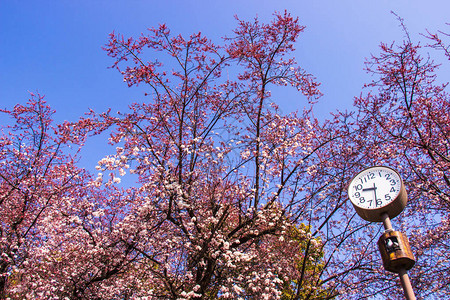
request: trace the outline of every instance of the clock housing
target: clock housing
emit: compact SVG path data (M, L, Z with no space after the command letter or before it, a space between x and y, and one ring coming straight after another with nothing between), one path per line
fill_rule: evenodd
M391 219L397 216L403 210L406 205L407 199L406 191L402 180L399 174L394 169L384 166L375 166L363 170L356 175L350 182L348 189L348 196L359 216L368 221L377 222L382 222L382 214L387 213Z

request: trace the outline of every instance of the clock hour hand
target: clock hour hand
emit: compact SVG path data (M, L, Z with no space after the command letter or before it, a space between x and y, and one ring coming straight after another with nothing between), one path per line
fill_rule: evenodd
M377 188L374 182L373 187L367 188L363 188L362 191L376 191Z
M375 191L376 189L376 187L372 187L368 188L364 188L362 189L363 193L365 191Z
M373 191L374 195L374 204L376 208L378 205L377 197L376 192L377 188L374 182L373 187L365 188L362 189L363 192L368 191Z

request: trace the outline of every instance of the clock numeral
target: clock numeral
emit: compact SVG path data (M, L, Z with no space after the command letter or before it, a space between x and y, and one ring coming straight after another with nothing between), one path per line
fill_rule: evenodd
M397 182L393 179L391 180L390 181L391 185L395 185L396 183Z
M356 192L354 195L354 197L359 198L360 196L360 192Z
M385 200L390 201L391 200L391 196L389 194L385 194Z
M361 183L362 184L366 183L371 180L374 179L375 179L375 173L368 173L368 174L364 176L359 178L359 179Z
M388 180L392 179L390 177L390 174L385 174L386 179Z
M364 203L365 201L364 197L360 197L359 200L360 203ZM370 201L371 201L371 200L370 199Z
M381 199L377 199L376 202L376 206L379 207L377 206L382 206L382 200Z
M390 192L396 192L395 188L393 187L391 187Z
M355 188L357 189L355 190L362 190L362 186L363 188L362 184L358 184L358 186L357 184Z

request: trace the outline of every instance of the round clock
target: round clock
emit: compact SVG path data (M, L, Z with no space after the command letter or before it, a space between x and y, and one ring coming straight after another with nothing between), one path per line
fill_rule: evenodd
M382 166L375 166L366 169L357 174L351 181L348 190L348 196L359 216L368 221L379 222L383 221L382 214L387 213L390 218L394 218L403 210L406 205L407 199L407 194L402 180L399 174L394 170L388 167Z

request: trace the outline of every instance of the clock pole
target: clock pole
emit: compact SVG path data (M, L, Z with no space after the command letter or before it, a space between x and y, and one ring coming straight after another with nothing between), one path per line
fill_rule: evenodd
M405 267L399 267L397 272L399 275L400 280L405 296L407 300L416 300L416 299L407 271ZM392 232L394 232L391 223L388 213L384 213L381 215L383 224L385 229L385 233ZM384 262L383 252L380 247L380 251L382 254L383 260L383 264ZM408 247L409 249L409 245L408 243Z
M348 189L348 196L356 211L359 216L364 219L371 222L382 222L384 226L385 231L377 242L385 270L396 273L398 273L404 293L407 300L416 300L410 280L406 271L412 268L415 264L415 260L410 247L406 235L393 229L390 219L395 217L402 212L406 205L407 201L407 193L403 182L398 172L386 166L374 166L366 169L358 173L350 182Z

